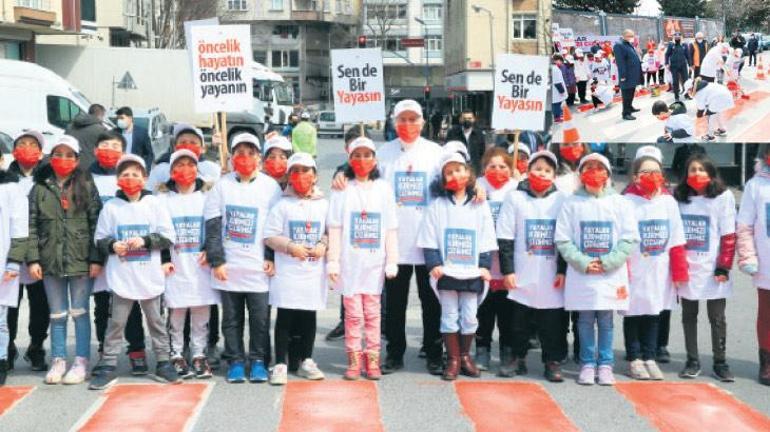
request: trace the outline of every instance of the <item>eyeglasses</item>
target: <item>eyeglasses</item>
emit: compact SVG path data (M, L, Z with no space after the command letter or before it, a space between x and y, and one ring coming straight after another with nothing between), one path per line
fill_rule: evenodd
M656 173L660 174L661 172L661 170L656 170L652 169L654 170L641 170L640 169L639 174L651 174Z

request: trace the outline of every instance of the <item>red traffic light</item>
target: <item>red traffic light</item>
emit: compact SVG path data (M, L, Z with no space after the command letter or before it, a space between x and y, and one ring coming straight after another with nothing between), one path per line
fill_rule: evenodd
M367 43L367 37L368 36L362 35L358 37L358 47L361 48L365 48Z

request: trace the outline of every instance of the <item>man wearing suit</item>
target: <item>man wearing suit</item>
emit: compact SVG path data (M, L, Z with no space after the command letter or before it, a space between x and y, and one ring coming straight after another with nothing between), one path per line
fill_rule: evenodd
M635 38L634 32L628 29L623 32L623 40L616 43L613 49L617 66L623 105L623 110L622 115L624 120L633 120L637 119L631 114L640 111L632 106L636 87L641 84L642 71L640 58L633 45Z
M480 169L481 159L486 149L485 137L482 131L475 127L475 115L472 110L466 109L460 114L460 124L453 126L447 134L446 142L453 141L459 141L465 144L471 159L474 170L477 175L480 175Z
M147 129L134 124L133 113L130 107L125 106L116 111L118 131L123 135L126 140L126 147L125 152L136 155L144 159L145 163L149 170L154 160L153 150L148 133Z

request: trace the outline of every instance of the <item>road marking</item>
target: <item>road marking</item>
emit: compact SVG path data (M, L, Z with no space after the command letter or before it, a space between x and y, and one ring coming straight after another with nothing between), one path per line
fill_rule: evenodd
M475 430L479 432L509 432L517 430L546 431L578 431L577 427L569 420L561 409L540 384L519 382L513 383L460 381L455 383L455 390L465 413L475 425Z
M318 382L290 381L286 387L279 432L303 432L311 429L316 432L338 432L383 431L376 384L371 381L359 381L353 382L333 380Z
M35 387L31 386L4 386L0 388L0 416L1 416L13 409L18 403L33 391Z
M749 93L750 99L740 99L736 101L734 107L724 112L722 121L727 122L741 114L744 113L750 114L749 110L767 99L770 95L770 93L763 91L756 91ZM705 116L696 120L696 137L700 137L706 134L708 130L707 116ZM742 131L742 135L749 132L754 128L747 128L747 130ZM730 142L740 142L733 137ZM729 125L727 125L728 133L732 132ZM765 141L766 137L761 141Z
M210 394L213 384L207 383L190 383L179 385L157 384L118 384L105 391L103 395L76 425L73 429L80 431L95 431L114 430L137 431L147 430L168 432L187 431L192 430L204 405Z
M629 382L616 384L617 390L635 406L637 413L645 417L658 429L662 432L712 430L716 428L723 431L751 431L770 430L770 419L716 386L704 383L650 383Z
M766 114L753 123L753 125L742 133L737 137L732 140L735 142L740 142L761 143L770 141L768 138L769 136L766 128L770 121L770 114Z

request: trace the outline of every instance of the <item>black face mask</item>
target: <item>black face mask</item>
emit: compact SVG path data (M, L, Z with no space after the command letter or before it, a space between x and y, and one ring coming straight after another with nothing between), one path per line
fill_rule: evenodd
M727 56L722 56L723 61L727 61L728 56L727 58Z
M475 122L470 120L463 120L462 124L463 128L468 129L472 128L474 126Z
M515 140L515 135L511 134L508 134L506 137L507 141L513 143Z
M681 39L675 39L675 43L678 44L682 43L681 42Z

